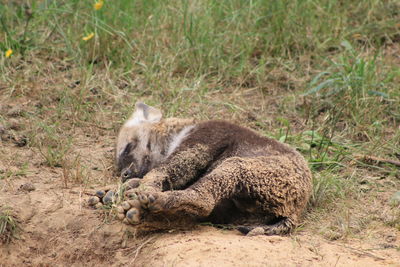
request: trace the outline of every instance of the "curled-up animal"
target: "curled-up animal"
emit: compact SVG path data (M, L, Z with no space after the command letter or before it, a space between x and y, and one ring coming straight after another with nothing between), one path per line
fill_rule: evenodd
M247 128L225 121L214 120L197 122L193 119L163 118L160 110L138 101L133 114L120 129L116 147L116 158L117 168L124 182L134 179L133 186L125 193L129 196L118 210L118 217L130 224L136 224L159 220L173 221L181 218L196 222L206 221L218 224L231 224L238 225L238 230L247 235L265 234L270 235L290 233L298 223L305 208L312 190L311 173L303 156L287 145L261 135Z

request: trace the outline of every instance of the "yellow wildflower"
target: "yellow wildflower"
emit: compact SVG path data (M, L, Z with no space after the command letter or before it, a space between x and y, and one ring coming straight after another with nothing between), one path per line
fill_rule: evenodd
M94 37L94 33L93 32L89 34L88 35L83 37L82 40L87 41L93 38Z
M104 1L102 0L100 0L96 2L93 6L95 10L99 10L103 7Z
M5 53L5 57L7 58L11 56L13 52L13 50L12 49L8 49Z

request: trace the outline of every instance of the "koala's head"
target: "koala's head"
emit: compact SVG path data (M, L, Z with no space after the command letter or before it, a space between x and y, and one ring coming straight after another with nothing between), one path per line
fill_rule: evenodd
M141 102L137 102L135 110L131 117L127 120L120 130L117 141L116 150L116 159L117 169L121 176L123 182L132 178L141 178L154 167L156 159L157 149L154 149L154 144L151 145L152 127L161 120L162 116L161 111L153 107L147 105Z

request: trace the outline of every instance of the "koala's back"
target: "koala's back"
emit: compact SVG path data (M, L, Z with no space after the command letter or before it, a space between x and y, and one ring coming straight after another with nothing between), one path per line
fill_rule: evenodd
M229 201L220 202L212 215L216 222L222 222L231 221L230 216L233 210L226 208L233 203L236 209L245 212L237 216L246 219L244 213L250 214L265 221L271 214L273 218L289 218L291 223L295 224L306 205L311 189L311 174L303 157L294 149L275 140L262 136L247 128L224 121L207 121L197 124L183 142L178 150L184 150L188 147L195 147L199 145L204 148L208 149L210 157L213 157L211 163L198 179L198 183L194 183L193 187L199 187L210 186L209 191L213 191L213 195ZM229 215L227 220L221 217ZM208 179L213 181L204 181Z
M192 147L200 144L205 146L210 150L210 154L217 155L216 160L221 160L230 157L249 157L272 156L282 156L293 157L302 159L302 156L292 148L273 139L263 136L248 128L237 125L226 121L214 120L197 123L184 142L182 142L182 146L187 147Z

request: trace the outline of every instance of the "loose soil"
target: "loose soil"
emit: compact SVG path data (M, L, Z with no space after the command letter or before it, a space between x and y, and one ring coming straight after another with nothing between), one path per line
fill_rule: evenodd
M193 229L140 233L132 226L127 226L107 215L104 211L91 209L85 204L91 189L118 182L103 178L104 170L102 166L96 166L101 159L112 159L112 141L100 139L93 145L83 139L80 153L82 160L91 167L90 177L98 177L97 181L65 186L63 169L43 166L43 160L36 150L25 147L18 147L12 142L2 142L0 147L2 155L7 155L7 160L0 161L0 169L13 168L11 159L21 162L28 161L27 175L0 180L0 203L2 207L9 207L13 209L21 227L17 237L10 243L0 245L0 266L181 266L400 266L400 243L399 232L394 228L380 226L352 237L342 240L330 241L315 233L306 226L291 236L263 236L247 237L234 230L221 229L209 226L198 226ZM32 192L30 186L20 187L30 182L35 188Z

